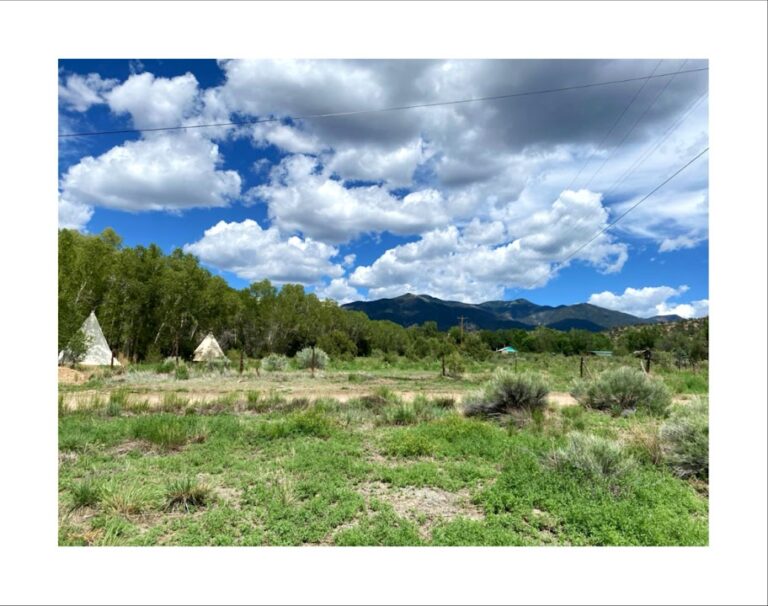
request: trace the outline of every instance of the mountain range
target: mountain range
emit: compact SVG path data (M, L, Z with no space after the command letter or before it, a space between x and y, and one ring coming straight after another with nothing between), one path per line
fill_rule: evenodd
M539 305L525 299L518 299L507 301L492 301L476 304L442 300L428 295L416 295L408 293L395 298L352 302L342 306L347 309L362 311L372 320L389 320L405 327L429 321L435 321L441 331L460 324L459 317L464 317L464 327L490 330L512 328L531 330L539 325L559 330L582 329L596 332L622 326L678 321L684 319L676 315L655 316L650 318L643 318L585 303L555 306Z

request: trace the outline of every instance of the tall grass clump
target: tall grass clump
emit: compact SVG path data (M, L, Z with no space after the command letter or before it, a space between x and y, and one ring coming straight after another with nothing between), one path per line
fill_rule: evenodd
M189 371L188 367L184 364L180 364L175 367L175 380L189 380Z
M73 510L79 508L93 506L99 502L101 495L101 487L89 477L72 485L70 492Z
M549 390L546 384L539 376L529 373L514 373L500 368L493 376L481 392L475 394L469 398L465 408L465 415L473 416L498 417L520 411L544 410L548 404L546 398Z
M166 392L163 397L161 408L164 412L175 412L183 410L187 407L189 403L188 399L175 392Z
M118 389L110 393L109 399L106 408L106 415L112 417L116 417L121 415L124 408L126 407L128 394L126 390L122 389Z
M649 376L640 370L627 367L605 370L594 380L578 385L573 394L580 403L586 407L601 410L606 410L616 415L629 410L636 410L663 417L671 403L671 395L669 390L661 379Z
M172 481L167 487L166 492L166 506L168 510L178 509L183 509L187 512L197 508L203 507L210 501L211 495L211 490L209 486L189 477L184 478Z
M142 439L168 450L179 448L189 442L205 440L205 436L196 417L182 417L165 414L160 414L134 418L131 430L132 436L137 439Z
M675 406L672 410L669 419L660 427L660 435L661 447L665 462L669 465L675 474L682 478L693 477L704 480L708 480L709 445L708 426L708 400L704 398L698 398L687 404Z
M627 473L637 465L633 457L625 453L619 444L599 436L581 433L571 433L567 446L552 451L547 458L550 466L561 471L569 471L579 473L593 479L619 477Z
M313 349L308 347L303 349L296 353L295 357L296 365L301 369L308 369L313 367ZM319 369L325 368L328 364L330 359L327 353L316 347L314 349L314 368Z
M288 362L288 358L282 355L273 353L265 357L261 360L260 366L262 370L270 372L281 371L287 370Z

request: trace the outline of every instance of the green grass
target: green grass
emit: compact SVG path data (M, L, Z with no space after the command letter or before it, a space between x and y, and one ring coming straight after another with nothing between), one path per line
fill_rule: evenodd
M214 390L242 406L203 407L174 392L158 408L146 405L150 389L128 386L117 397L121 414L105 415L106 394L92 407L68 411L59 418L60 545L704 545L708 544L708 504L704 478L679 477L664 455L658 436L664 421L647 415L615 416L577 406L551 409L508 424L460 415L461 402L449 396L429 396L429 387L407 371L385 370L419 395L407 398L399 395L397 383L355 386L359 391L347 401L291 396L290 383L238 384L231 390L214 383ZM456 511L445 515L424 510L418 500L407 506L409 496L420 490L462 499L472 516ZM350 367L335 380L347 386L350 372L380 377L383 370ZM562 359L547 360L550 378L569 368ZM478 374L465 379L467 388L483 387ZM573 433L587 437L589 445L571 446ZM433 385L446 385L436 377Z

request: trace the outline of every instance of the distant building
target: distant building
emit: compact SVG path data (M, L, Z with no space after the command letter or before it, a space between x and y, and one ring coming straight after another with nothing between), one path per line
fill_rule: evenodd
M513 347L509 346L505 346L495 351L498 353L506 354L510 354L517 353L517 350Z
M612 357L613 354L612 351L604 350L594 350L587 352L588 354L601 357Z

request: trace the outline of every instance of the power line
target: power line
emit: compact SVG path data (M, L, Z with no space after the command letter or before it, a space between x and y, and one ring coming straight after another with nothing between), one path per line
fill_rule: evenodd
M662 58L656 65L650 76L644 80L642 84L637 90L632 98L612 125L603 137L597 147L593 148L587 159L581 166L578 171L571 180L565 189L570 190L578 178L589 163L594 155L596 150L601 148L618 125L655 73L663 61Z
M516 92L507 94L416 104L374 109L293 116L277 117L229 122L140 129L125 129L58 134L58 138L120 134L134 134L138 133L234 126L241 126L290 120L294 121L374 114L412 109L454 105L497 100L578 90L659 78L667 76L707 71L709 67L704 67L682 71L592 83L555 88Z
M652 190L613 221L599 230L587 241L572 252L564 259L555 264L560 266L554 269L559 270L566 263L595 240L609 229L614 226L633 210L649 198L660 189L692 164L708 151L710 147L707 147L681 167ZM525 288L535 288L541 280L540 279Z
M656 144L641 153L638 157L604 193L604 198L606 198L616 190L616 188L620 185L648 159L663 144L696 108L703 99L707 97L708 93L706 89L702 94L691 103L686 111L673 123L656 143Z
M603 199L606 199L611 193L652 155L673 133L685 120L699 104L703 98L709 93L705 90L701 95L692 102L681 116L663 133L661 138L651 147L646 149L603 194ZM574 233L579 225L585 220L584 216L578 218L565 236L569 236Z
M602 170L612 155L622 146L629 136L652 108L654 107L658 100L663 94L674 80L677 74L682 72L679 71L670 78L660 90L652 101L624 135L621 140L604 159L603 161L584 186L586 189L601 170ZM687 62L686 59L680 67L681 71Z

